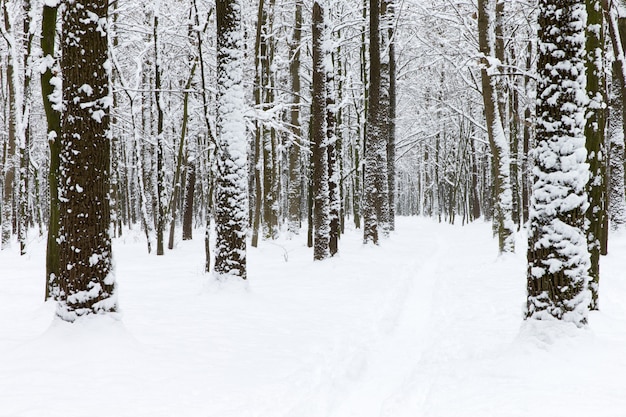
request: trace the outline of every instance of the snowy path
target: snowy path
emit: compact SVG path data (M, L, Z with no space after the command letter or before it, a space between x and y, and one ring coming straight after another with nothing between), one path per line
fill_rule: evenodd
M401 246L407 253L402 255L402 259L412 259L400 273L404 280L395 291L395 297L390 304L392 308L389 315L381 321L383 325L378 340L372 342L369 350L368 371L364 378L356 383L343 403L330 415L337 416L395 416L393 409L398 392L403 390L412 368L417 365L430 334L430 315L432 298L437 278L437 270L446 251L446 244L441 237L430 235L420 235L418 230L414 236L421 236L417 242L407 242Z
M518 255L497 260L489 225L481 223L459 228L422 219L400 219L395 233L379 247L363 247L359 230L342 237L340 257L322 262L312 262L310 250L299 240L265 243L250 252L250 288L209 286L203 268L201 239L179 243L175 252L159 258L146 254L142 239L129 234L114 244L120 290L121 320L94 320L72 326L52 320L54 305L41 303L44 241L33 241L32 254L23 259L11 252L0 251L0 417L162 416L259 417L410 417L626 416L626 400L622 388L626 366L626 260L626 236L616 236L610 245L614 254L603 261L602 312L592 314L590 328L582 331L555 324L524 323L520 318L525 300L524 247Z

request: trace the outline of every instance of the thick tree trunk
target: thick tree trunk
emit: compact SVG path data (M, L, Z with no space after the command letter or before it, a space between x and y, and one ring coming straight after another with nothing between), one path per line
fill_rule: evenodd
M365 200L363 208L364 226L364 243L370 243L378 244L379 233L385 234L387 229L388 215L387 145L387 138L388 126L385 119L388 115L388 107L381 105L383 95L388 95L388 90L383 92L381 80L382 74L379 19L380 21L380 0L370 0L370 78L368 104L366 141L365 145L364 190Z
M604 141L606 93L604 75L604 32L603 28L604 22L599 0L586 0L587 10L586 53L586 72L587 76L586 85L589 102L587 109L587 119L584 132L586 137L587 159L591 176L587 185L590 207L587 211L587 217L589 224L587 231L588 247L591 257L590 276L591 302L590 307L593 311L598 309L598 293L600 274L600 262L601 240L605 232L604 225L606 213L605 204L605 175L606 151Z
M589 206L585 186L590 175L585 160L584 116L586 103L585 84L585 47L584 43L585 5L582 0L540 0L539 5L539 37L537 126L533 191L531 199L527 279L527 318L543 320L558 319L572 322L578 326L586 325L590 298L588 287L590 261L585 230L585 212ZM563 51L553 55L554 50Z
M311 125L312 141L311 145L312 151L311 155L313 168L312 175L313 210L314 240L314 260L322 260L330 256L329 245L330 222L329 215L329 196L328 173L326 101L326 79L324 37L325 32L323 10L318 1L315 1L313 5L312 25L313 47L313 63Z
M63 22L63 46L61 66L64 75L63 86L63 101L65 105L61 127L60 204L59 256L61 265L59 279L60 288L57 315L64 320L71 321L88 314L100 314L116 311L117 302L111 252L109 195L110 161L109 116L111 101L107 68L108 52L106 29L99 22L108 17L108 0L89 0L81 3L81 7L69 7L64 10Z
M243 37L241 26L242 0L216 0L217 22L217 162L215 219L216 231L215 264L214 271L218 279L225 279L229 277L247 278L246 255L246 236L248 228L247 151L246 126L244 116L245 100L243 86L243 72L244 62Z

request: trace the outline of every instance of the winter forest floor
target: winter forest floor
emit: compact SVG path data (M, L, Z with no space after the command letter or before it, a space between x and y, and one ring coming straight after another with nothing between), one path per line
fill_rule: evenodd
M623 389L626 365L626 235L612 235L608 256L602 259L601 312L592 312L589 328L580 330L566 324L522 321L525 300L525 245L520 235L517 254L499 259L489 224L480 222L460 228L421 218L399 218L396 232L379 247L363 247L359 231L350 231L341 239L340 257L315 263L302 235L291 241L265 242L249 251L249 288L231 284L219 288L203 274L203 242L201 231L162 258L147 254L140 234L131 231L114 243L121 313L118 319L95 318L70 325L53 319L54 303L42 303L45 239L33 236L29 256L19 257L15 248L0 252L0 416L23 417L143 417L232 417L350 417L387 416L391 417L626 416L626 396Z

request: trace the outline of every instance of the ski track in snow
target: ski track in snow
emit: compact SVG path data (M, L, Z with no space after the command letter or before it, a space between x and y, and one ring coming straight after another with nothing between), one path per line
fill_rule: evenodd
M521 317L525 303L525 242L518 236L518 254L498 258L489 224L478 222L462 228L419 218L399 218L397 230L378 247L362 246L360 230L348 232L341 240L339 257L313 263L311 250L303 244L305 236L263 243L249 251L249 285L215 285L203 272L203 234L160 257L145 253L145 244L138 233L130 232L114 242L121 312L117 317L88 319L71 325L53 319L54 303L42 303L45 239L34 238L28 256L19 258L16 248L0 252L0 417L164 416L269 417L410 417L626 416L626 399L622 388L626 365L626 258L618 256L626 250L626 233L612 236L608 255L602 262L601 312L592 312L589 329L580 330L561 323L524 322Z

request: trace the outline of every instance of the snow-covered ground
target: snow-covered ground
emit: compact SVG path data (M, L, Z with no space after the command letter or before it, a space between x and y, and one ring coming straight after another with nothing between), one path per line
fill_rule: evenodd
M194 241L180 243L163 257L148 255L139 233L130 232L114 243L121 312L120 317L87 319L72 325L53 319L55 305L43 302L45 239L33 237L29 256L19 257L14 249L0 252L0 416L22 417L149 416L282 417L419 416L442 417L573 416L595 417L626 416L626 398L623 379L626 374L626 241L626 236L612 235L609 256L602 259L601 312L592 313L589 328L580 330L568 324L522 321L525 298L525 249L523 239L518 239L518 255L498 259L489 224L481 222L464 227L441 224L422 218L399 218L396 232L378 247L362 247L360 231L351 231L340 241L340 257L316 263L302 236L290 241L262 242L260 248L249 250L249 287L236 285L216 286L203 272L203 243L200 232Z

